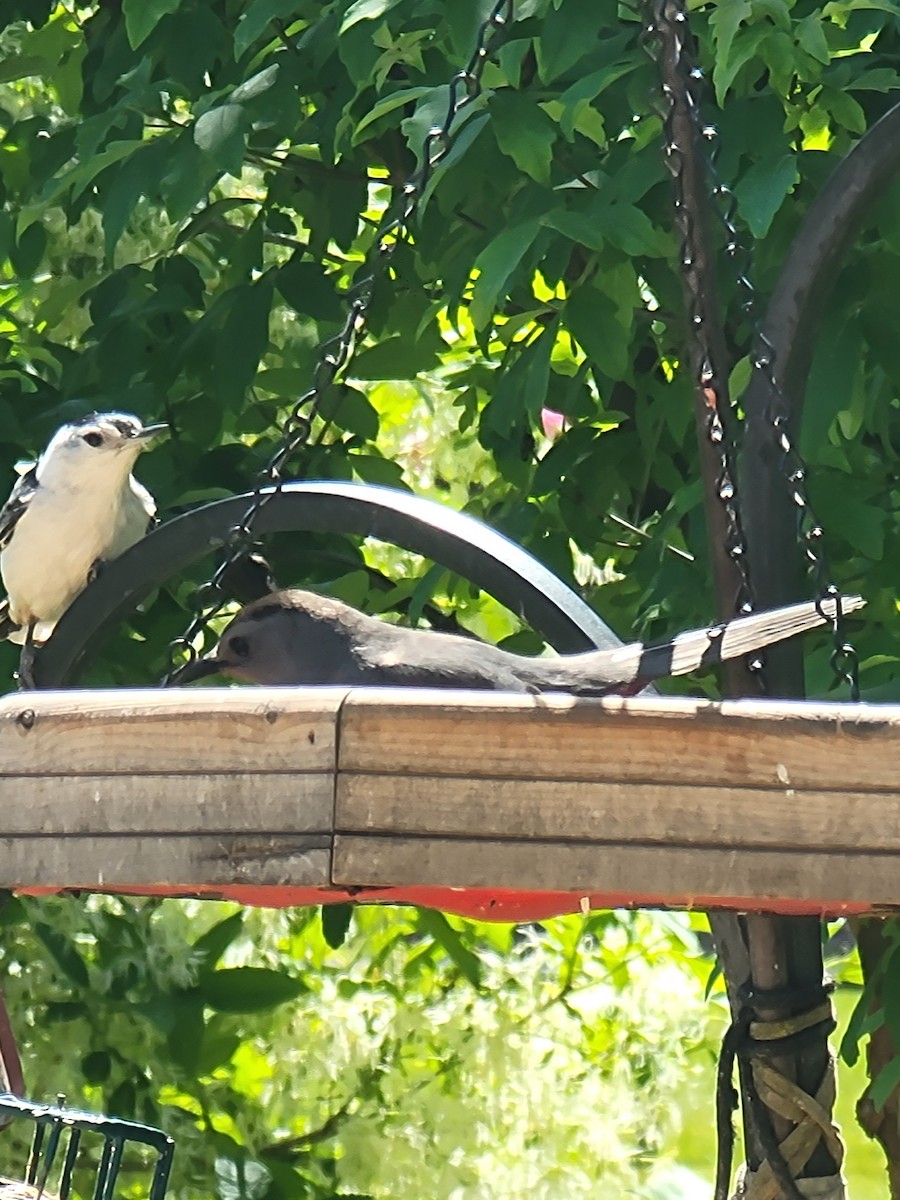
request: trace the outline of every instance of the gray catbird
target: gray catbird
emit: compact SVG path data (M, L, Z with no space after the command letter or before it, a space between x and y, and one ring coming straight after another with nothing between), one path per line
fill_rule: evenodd
M170 683L186 683L217 673L262 685L402 686L487 689L520 692L562 691L580 695L600 695L617 692L634 693L656 678L688 672L749 653L822 624L834 617L835 599L804 603L739 617L725 623L685 633L658 645L635 643L613 650L602 650L553 658L530 658L507 652L494 646L447 633L403 628L367 615L339 601L301 590L282 590L244 607L224 630L215 651L177 671ZM842 613L850 613L866 603L859 595L841 598Z

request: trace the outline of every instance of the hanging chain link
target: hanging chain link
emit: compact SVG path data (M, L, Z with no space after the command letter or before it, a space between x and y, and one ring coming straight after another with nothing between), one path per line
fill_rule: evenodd
M229 530L223 542L224 557L208 580L197 589L192 597L193 617L184 632L169 643L164 687L178 668L197 659L196 642L229 601L223 582L239 560L253 551L259 514L280 492L285 482L285 470L296 451L308 444L325 395L346 369L362 336L376 285L387 276L398 246L407 234L434 172L450 152L460 129L457 118L482 94L484 68L497 49L514 17L514 0L498 0L477 31L475 48L468 62L450 81L447 109L442 123L429 131L424 140L421 164L400 189L391 204L361 267L361 278L355 280L346 294L347 309L340 332L320 344L310 387L294 404L281 426L279 446L256 478L250 502L240 519Z
M725 550L736 570L739 583L734 603L736 612L743 614L753 611L754 605L735 482L734 447L725 427L718 402L717 379L705 310L706 306L706 279L696 266L702 255L698 247L699 231L685 187L685 159L675 128L678 99L665 80L661 86L661 96L654 90L650 100L663 125L664 163L672 179L675 215L679 236L679 263L686 285L690 336L699 351L698 383L706 400L705 434L717 453L718 463L715 491L725 515ZM693 74L689 51L689 32L684 12L667 0L648 0L641 38L642 49L657 67L669 46L674 57L673 72L692 80ZM684 95L693 129L697 121L696 99L689 84ZM747 663L752 670L759 671L762 661L756 655Z
M691 124L710 183L711 209L725 232L725 254L742 297L741 308L752 325L751 369L761 372L771 398L766 416L781 454L781 470L797 515L798 538L816 589L818 612L831 628L833 644L830 665L837 681L847 684L853 702L859 701L859 661L856 649L844 636L841 591L832 578L824 542L824 532L811 507L806 487L807 468L789 431L789 404L777 378L775 349L762 328L758 307L758 294L750 276L751 257L736 224L737 206L733 190L723 182L716 165L718 129L700 117L705 85L703 70L693 61L687 19L682 9L668 0L649 0L650 16L646 19L642 41L649 56L656 63L661 49L663 22L668 22L675 41L680 67L686 76ZM741 579L740 611L751 611L753 604L734 480L733 447L728 444L716 412L712 413L707 431L711 441L722 444L722 468L717 487L728 519L728 552L739 568ZM685 210L682 180L682 154L672 136L673 99L663 88L666 104L655 109L663 122L666 147L665 160L676 190L676 210L680 216L682 269L691 257L691 214ZM690 311L692 334L697 332L697 313ZM833 616L825 611L825 602L833 603Z

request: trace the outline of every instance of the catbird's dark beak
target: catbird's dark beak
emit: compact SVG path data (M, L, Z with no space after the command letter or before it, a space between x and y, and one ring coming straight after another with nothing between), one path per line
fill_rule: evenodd
M222 669L223 664L214 658L202 657L186 664L174 673L169 680L169 686L182 686L216 674Z

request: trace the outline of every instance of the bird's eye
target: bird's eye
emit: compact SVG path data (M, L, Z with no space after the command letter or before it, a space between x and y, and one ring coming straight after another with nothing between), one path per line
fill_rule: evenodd
M237 658L242 659L249 657L250 653L249 643L246 637L238 635L232 638L229 643L229 649Z
M96 448L103 444L103 436L97 432L93 431L82 435L83 441L90 446Z

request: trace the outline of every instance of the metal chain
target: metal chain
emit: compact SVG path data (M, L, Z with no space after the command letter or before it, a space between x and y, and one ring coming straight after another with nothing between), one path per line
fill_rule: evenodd
M807 468L789 431L789 404L777 378L775 348L764 332L758 310L758 294L750 277L750 254L743 242L736 223L737 203L733 192L721 179L716 165L718 131L714 125L699 123L698 130L707 147L703 157L711 182L712 207L726 234L725 250L737 284L744 297L740 306L752 323L751 367L762 373L770 398L766 415L781 453L781 471L796 511L798 536L809 571L814 579L820 616L831 626L833 643L830 665L836 680L847 684L852 702L859 702L859 658L855 647L843 637L841 590L834 582L827 555L823 529L811 507L806 487ZM694 66L691 71L697 114L704 73ZM824 610L825 600L834 601L834 617L829 617Z
M663 125L664 137L664 163L672 179L676 221L680 235L679 261L687 283L690 336L700 348L699 385L712 401L707 404L705 434L718 453L717 496L724 510L726 523L726 551L737 571L739 582L734 609L743 615L754 610L753 596L747 563L746 546L737 499L734 463L734 447L726 432L713 387L716 381L713 356L704 315L703 279L692 269L697 259L697 233L692 212L684 189L684 158L673 127L676 110L676 98L669 87L662 83L662 103L654 90L651 102ZM676 69L691 72L688 44L689 31L683 11L666 0L649 0L641 37L641 45L650 60L657 66L663 53L664 33L668 34L674 47ZM687 94L692 127L696 120L694 99L688 87ZM747 663L752 670L759 671L762 664L757 655Z
M285 468L296 451L308 443L325 394L347 367L360 340L377 283L387 277L399 243L405 238L436 168L449 155L459 130L458 118L483 92L483 71L513 20L514 0L498 0L478 29L475 48L468 62L450 81L447 110L441 125L431 129L424 139L421 164L396 193L361 267L362 277L355 280L346 294L347 308L341 331L320 345L310 387L294 404L281 427L280 445L257 476L248 507L223 540L224 558L207 581L196 590L192 599L193 617L184 632L169 643L163 687L169 683L175 670L199 657L195 642L207 630L210 622L229 602L222 582L238 560L254 548L258 515L283 488Z
M763 331L758 312L758 294L750 276L751 256L736 225L737 207L734 191L720 177L716 162L718 131L713 124L702 121L701 112L705 81L702 69L692 60L686 17L680 9L676 15L680 61L687 76L690 119L710 182L711 208L726 233L725 254L743 298L741 308L751 322L753 341L751 353L751 369L762 372L771 398L767 416L782 456L781 467L797 517L798 538L815 583L819 613L831 627L833 643L830 665L836 679L847 684L852 702L859 701L859 658L854 646L843 637L841 593L831 574L824 542L824 532L811 507L806 487L807 468L790 434L788 417L789 405L777 378L775 348ZM745 555L734 486L733 448L725 446L721 429L711 422L708 431L711 440L723 439L723 468L719 483L726 493L722 503L731 503L737 522L732 526L732 509L726 506L729 524L729 554ZM679 152L670 135L671 99L667 109L657 114L663 118L666 142L666 163L673 176L679 201L680 171ZM648 54L656 61L650 38L659 44L659 23L665 19L669 0L656 0L656 12L644 27ZM747 588L746 600L753 609L745 560L741 559L741 577ZM834 616L828 616L824 610L825 601L834 601ZM686 238L681 245L683 259Z

